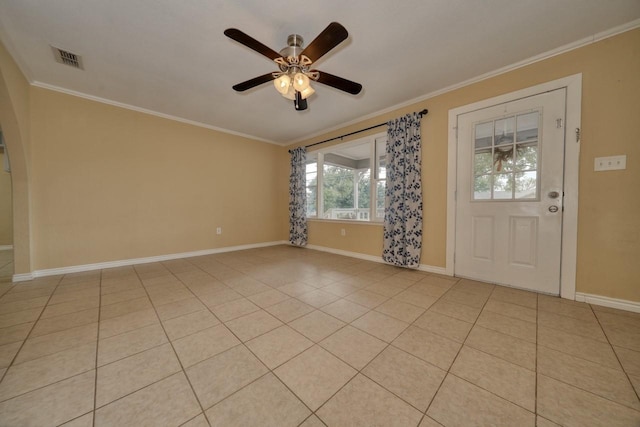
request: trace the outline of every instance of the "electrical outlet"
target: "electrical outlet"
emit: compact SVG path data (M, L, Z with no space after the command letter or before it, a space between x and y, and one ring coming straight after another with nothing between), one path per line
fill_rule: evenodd
M594 165L594 171L598 171L621 170L626 169L626 155L615 156L603 157L595 158Z
M217 227L216 229L216 233L217 235L221 235L222 233L222 229L221 227Z
M346 236L346 231L343 227L341 230L341 236Z

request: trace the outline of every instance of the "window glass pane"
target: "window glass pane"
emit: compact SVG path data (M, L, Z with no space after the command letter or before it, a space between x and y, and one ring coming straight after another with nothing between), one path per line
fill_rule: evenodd
M509 117L495 121L495 146L509 144L513 143L514 137L515 117Z
M370 209L370 182L371 184L369 169L357 171L358 202L358 208L362 209L363 208Z
M377 182L376 193L376 210L375 214L377 220L384 220L385 195L386 185L386 180Z
M513 146L502 146L500 147L496 147L494 151L493 162L494 170L497 172L503 172L512 171L514 166L513 163Z
M306 213L308 217L313 217L317 216L317 155L308 155L306 165L306 200L307 208Z
M533 199L537 198L537 171L530 171L528 172L520 172L515 174L515 199Z
M323 179L323 212L322 217L328 219L346 219L368 221L370 214L370 190L371 178L370 164L371 140L357 145L337 146L330 152L324 154Z
M538 126L539 114L538 111L530 113L517 116L517 141L527 141L536 140L538 137Z
M537 169L538 143L530 143L528 144L516 144L516 170L533 170Z
M354 204L353 190L354 188L354 181L353 170L347 168L325 164L323 174L323 198L324 212L323 217L329 219L355 219L355 215L350 218L349 213L353 214Z
M492 175L482 175L474 177L474 200L484 200L491 199L491 187Z
M476 149L480 148L491 147L492 143L493 127L493 122L488 122L476 125L475 130L475 147Z
M386 179L386 146L387 138L385 137L376 139L376 146L375 148L378 172L377 179L383 180Z
M513 195L512 193L513 185L513 175L509 173L510 174L498 174L494 175L493 192L493 199L512 199Z
M492 168L492 161L491 148L486 149L482 149L475 152L474 159L474 175L481 175L486 174L491 172Z

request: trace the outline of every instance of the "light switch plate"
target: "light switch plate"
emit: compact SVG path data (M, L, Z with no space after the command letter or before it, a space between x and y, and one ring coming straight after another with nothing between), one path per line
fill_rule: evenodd
M626 155L618 155L620 156L599 157L595 158L594 167L594 171L600 171L619 170L626 169Z

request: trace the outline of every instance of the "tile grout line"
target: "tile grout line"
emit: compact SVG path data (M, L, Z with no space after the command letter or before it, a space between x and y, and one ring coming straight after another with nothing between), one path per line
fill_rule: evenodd
M356 370L357 373L335 393L331 396L315 411L311 410L311 409L294 391L290 389L288 385L283 382L277 375L274 371L278 368L306 351L316 345L317 345L324 350L327 351L335 357L342 361L342 359L341 359L332 353L328 350L316 343L312 340L310 340L313 344L309 347L303 350L284 362L273 369L271 369L267 366L265 365L266 369L267 367L268 372L258 378L254 379L253 381L237 390L224 398L224 399L221 400L223 401L227 399L241 390L245 388L254 383L265 376L270 373L282 384L304 405L309 409L311 413L308 418L313 415L317 417L316 413L319 409L345 386L354 378L361 372L358 370ZM244 347L255 356L257 360L264 365L264 362L256 355L253 352L244 342L237 337L233 331L229 331L235 336L236 336ZM308 314L313 313L313 311L319 311L323 313L319 308L314 307L314 310L299 317L303 317ZM335 331L333 332L335 333L349 325L350 325L350 323L344 322L346 324L342 326L342 327ZM293 329L295 332L300 333L294 329L287 323L283 323L283 325ZM360 317L364 316L367 313L373 310L374 309L368 309L368 311L361 316ZM369 335L373 337L373 336L365 331L361 331ZM271 285L265 284L273 289L275 289ZM249 299L247 297L243 295L244 300L245 299ZM384 349L379 353L374 357L374 358L378 356ZM297 318L295 319L292 320L288 323L290 323L296 320ZM270 331L265 332L265 333L260 335L260 336L264 335ZM212 407L220 403L221 401L213 405ZM322 420L318 417L323 424L325 424ZM339 299L344 299L344 297L340 297ZM297 300L299 301L303 303L305 302L303 301ZM267 311L265 310L260 307L261 310ZM318 291L319 288L314 289ZM327 305L331 304L332 303L328 303ZM237 318L242 317L241 315ZM374 338L378 339L379 338L375 337ZM360 304L354 303L358 305ZM349 366L351 365L346 364ZM253 339L257 337L252 338ZM312 292L314 291L309 291ZM294 298L296 297L291 297ZM388 297L387 300L389 299ZM340 320L342 319L337 319ZM214 357L216 356L211 356Z
M144 289L145 293L151 304L157 319L172 349L173 353L181 368L181 372L186 379L193 394L201 410L201 413L205 416L205 420L210 424L205 412L202 404L187 374L184 366L176 351L173 343L168 335L160 317L157 312L156 307L152 300L147 288L134 265L133 268ZM183 286L187 287L174 273L167 269L171 275L177 279ZM162 262L159 263L165 270L166 268ZM176 374L175 372L163 379ZM148 387L150 385L147 385L140 390ZM188 292L192 292L190 288ZM214 318L218 318L214 314Z
M98 358L99 354L100 332L100 325L102 308L101 304L102 298L102 290L103 270L100 270L100 277L98 289L99 289L98 296L98 320L96 342L95 367L94 392L94 397L92 419L92 426L96 427L95 426L96 422L97 402L98 373Z
M419 422L420 423L424 417L431 403L431 401L425 410L426 411L421 411L417 408L396 394L380 384L376 381L372 379L363 372L371 363L374 360L388 348L392 346L392 342L399 336L409 328L414 325L418 318L428 311L428 309L424 309L426 310L412 322L408 324L408 326L396 337L391 342L387 343L385 342L387 345L379 352L368 362L360 369L356 369L357 373L348 381L327 399L314 413L317 416L316 412L318 411L351 382L360 374L376 384L406 404L417 410L422 414L422 416ZM393 347L403 352L419 359L437 368L442 370L443 369L436 366L431 363L424 360L393 345ZM436 303L454 286L458 283L460 279L458 279L451 287L433 302L429 308ZM348 365L355 369L355 368L342 360L341 358L334 354L330 350L324 349L335 357L342 361ZM365 331L361 331L379 340L381 340ZM368 311L372 311L376 308L385 303L384 302L370 310ZM361 316L353 320L354 321L365 315L366 313ZM440 387L438 389L434 395L433 399L437 393ZM446 373L442 380L441 385L446 375ZM387 301L391 299L393 298L388 298ZM346 326L351 324L349 322ZM416 281L414 284L418 282Z
M385 387L379 384L374 380L373 380L360 371L357 372L360 373L361 373L369 379L371 380L382 387L383 388L388 391ZM382 304L380 304L374 308L368 309L367 313L364 313L361 317L365 315L370 312L376 310L374 309L378 307ZM489 300L494 290L496 289L494 285L494 289L493 289L491 294L487 297L487 301L485 301L485 305ZM298 356L308 349L306 349L292 357L290 360ZM472 383L469 383L484 390L490 392L488 393L495 394L485 389ZM358 329L358 330L363 332L377 339L379 339L365 331ZM453 375L460 379L466 381L464 382L469 382L463 378L461 378L454 374L451 375ZM322 312L321 308L315 308L314 306L314 311L320 311ZM345 322L346 324L338 330L339 330L351 324ZM391 392L394 395L403 401L405 400L401 398L398 396L394 394L396 393ZM507 401L511 403L512 403L517 406L521 406L515 403L508 400ZM385 302L394 298L390 297L387 297L387 299ZM472 308L476 308L475 307L463 304L461 304ZM242 296L242 298L247 299L249 298L246 296ZM272 370L269 371L273 372L276 377L278 376ZM252 383L256 381L260 378L262 378L262 376L257 379L253 381L252 382ZM405 353L405 351L401 349L397 349ZM382 351L381 352L377 354L374 358L375 359ZM511 364L513 364L513 362L507 361L505 361ZM319 345L319 343L315 343L314 341L314 345ZM523 409L528 411L530 412L527 408L523 408ZM433 365L432 364L426 361L425 362L427 363L431 365ZM278 367L282 365L287 362L282 362L284 363L278 366ZM288 323L283 323L288 326L289 326ZM520 368L520 365L514 364L515 366L519 366ZM506 302L505 303L511 304L513 303ZM260 307L260 309L264 310L264 308ZM415 321L410 324L408 325L412 325ZM437 335L442 337L442 335L436 334ZM499 359L504 360L504 359L497 357ZM302 317L306 315L306 314L301 316L299 317ZM444 315L444 316L449 317L451 316ZM266 334L267 333L270 331L268 331L264 333ZM339 298L342 299L344 299L344 297ZM386 349L389 345L386 345L388 346L384 348ZM237 392L235 392L231 394L235 394ZM296 395L296 397L298 396L294 393L292 394ZM495 395L499 398L501 397L499 396ZM409 404L409 405L413 407L413 405ZM365 288L367 287L363 288L361 289L367 289ZM483 309L482 307L481 311L481 313ZM451 338L443 337L449 339ZM320 347L324 349L321 345ZM483 352L483 353L488 354L488 353ZM263 335L265 334L261 334L260 336ZM268 285L266 286L270 286L270 287L272 286ZM275 289L277 288L273 288L271 289ZM444 293L446 294L448 291ZM428 309L424 311L428 311ZM328 314L330 313L326 313L324 314ZM477 323L477 319L476 317L476 321ZM406 330L408 327L404 329ZM394 346L394 348L398 348L396 347ZM332 354L330 351L328 352ZM347 383L351 381L351 380L347 382ZM246 386L242 387L242 388L246 387ZM354 321L357 320L356 318ZM334 333L337 332L336 330ZM333 355L336 357L338 356ZM418 358L421 360L423 359ZM383 305L384 303L384 302L382 303ZM332 303L327 304L328 305ZM475 324L476 323L472 324L475 325ZM243 343L242 343L243 345L245 344ZM411 353L407 353L408 354L410 354ZM441 295L442 296L445 294ZM514 304L517 305L519 304ZM364 307L367 308L369 307ZM506 316L509 317L511 316ZM342 319L337 319L340 320ZM242 342L241 339L240 341ZM224 350L227 351L229 350ZM482 352L481 349L480 351ZM492 356L495 357L497 356ZM246 385L248 386L249 384ZM306 313L308 314L310 313ZM500 314L499 312L498 314ZM241 315L240 317L242 317ZM532 323L531 321L530 323ZM355 327L354 325L353 327ZM420 329L422 329L421 327ZM496 332L498 332L497 330ZM255 336L254 338L256 338ZM516 336L515 338L517 338ZM213 355L212 357L214 357ZM415 357L414 355L413 357ZM434 364L433 366L435 366ZM267 369L269 369L268 367ZM503 399L502 397L501 399ZM329 398L328 400L330 400ZM437 300L436 301L437 303ZM435 302L434 303L435 305ZM246 348L246 345L245 346ZM286 387L286 384L285 385ZM346 387L346 384L345 385ZM333 395L332 396L333 398ZM299 400L299 397L298 398Z
M631 407L627 404L614 400L608 397L603 396L587 389L581 387L567 382L563 380L555 378L545 374L539 374L555 381L589 394L596 397L610 402L615 404L629 409L639 413L640 415L640 409Z
M0 382L1 384L8 373L11 367L13 367L16 359L18 355L22 350L26 342L29 338L45 310L49 302L62 281L64 276L61 276L58 280L48 299L46 304L42 307L41 311L38 316L33 322L34 322L32 326L22 342L18 350L7 367L4 373L0 377ZM29 323L28 321L24 323ZM9 400L8 398L4 400Z
M589 306L595 317L611 349L627 379L639 402L640 400L640 395L638 391L634 386L628 373L621 361L603 326L599 318L596 313L591 304Z
M233 331L222 322L221 323L230 333L236 337L240 343L240 344L231 348L235 348L240 345L241 345L255 357L267 370L266 374L261 375L257 378L225 397L221 401L217 402L207 409L208 410L219 404L244 389L253 384L259 380L270 374L281 384L295 396L310 412L309 416L304 419L301 424L308 418L315 414L315 413L294 391L290 389L288 385L283 382L277 375L274 371L279 367L303 353L317 344L310 340L313 344L309 347L296 354L286 361L272 369L267 366ZM203 408L203 413L208 422L208 416ZM209 358L204 360L208 360L218 355L214 355ZM219 354L220 354L228 351L232 349L230 348ZM284 327L289 325L283 322ZM243 298L248 299L248 298L243 296ZM201 361L197 363L204 362ZM289 328L294 329L290 327L290 325ZM261 336L265 334L259 335ZM253 339L257 337L251 338ZM195 395L195 389L194 392Z
M512 401L506 398L500 396L491 391L468 380L459 376L454 373L450 372L450 368L452 367L455 362L455 358L447 372L447 375L451 375L455 377L487 392L493 395L499 399L503 400L533 414L535 418L537 416L537 412L533 412L527 408L524 407L519 404ZM533 372L536 377L538 376L536 370L532 370L524 367L502 358L483 351L470 346L472 348L475 350L493 357L513 365L527 370ZM494 288L487 299L486 303L489 301L494 291L499 285L494 285ZM503 335L510 336L510 335L497 331L494 331ZM537 389L536 392L536 402L537 400ZM484 309L484 306L480 313L481 314ZM463 343L460 350L461 350L464 345ZM472 326L476 326L475 322ZM507 317L513 318L512 317L504 315ZM432 400L435 399L435 394ZM514 337L512 337L518 339L520 338ZM500 312L496 314L501 314ZM470 332L466 335L468 336ZM528 341L522 340L526 342ZM466 337L465 342L466 344ZM537 348L536 351L537 354ZM456 358L457 359L458 354ZM425 413L426 416L426 410Z
M539 316L539 294L536 297L536 321L535 325L536 331L535 356L535 362L534 366L535 370L534 375L534 413L536 417L535 423L537 426L538 406L538 364L539 334L538 320Z
M17 282L15 283L11 281L10 284L10 285L5 291L0 294L0 298L4 297L7 294L13 289L17 286Z
M260 376L244 386L227 396L219 402L217 402L213 405L211 407L207 408L207 410L223 401L242 390L270 373L282 384L303 404L313 413L309 407L285 384L281 381L279 377L275 374L274 370L270 369L269 367L265 365L263 361L258 357L253 352L231 329L222 321L213 313L207 304L204 304L200 298L195 294L191 290L184 282L169 269L167 269L178 280L186 287L189 289L189 290L194 296L196 298L203 304L220 323L219 324L224 327L233 335L237 338L239 342L240 343L222 352L212 356L208 358L193 365L194 366L206 360L208 360L218 355L226 352L241 345L246 349L267 369L266 373ZM203 406L202 405L194 389L188 376L187 374L186 376L186 371L183 366L182 363L176 353L176 357L178 360L186 377L199 404L202 409L203 407L202 413L207 421L208 423L208 417ZM299 353L293 356L290 360L296 357L301 354L309 348L307 348L305 349ZM248 297L241 294L243 299L247 299L248 301ZM221 282L231 289L234 289L229 287L230 286L223 282ZM205 271L208 274L215 278L214 276L213 276L209 273ZM265 334L270 332L271 331L266 331ZM171 341L168 341L171 343L173 349L173 345ZM270 285L264 284L267 286L271 287ZM289 326L285 323L282 324L284 325ZM163 267L166 268L166 265L165 267L163 263ZM236 319L234 318L235 319L230 319L229 321ZM283 362L284 365L287 362ZM238 270L233 269L237 272ZM243 275L244 273L239 272ZM260 307L261 310L265 310L263 309ZM237 318L242 317L241 315ZM280 367L282 364L277 366ZM309 347L310 349L313 345ZM201 267L195 266L199 268ZM154 304L154 308L155 310L155 306ZM163 328L164 330L164 326L162 326ZM175 350L174 348L174 352L175 354ZM167 338L169 338L168 335ZM145 289L146 291L146 286ZM166 335L166 330L165 333Z
M476 317L475 322L471 324L471 328L464 339L464 342L460 344L460 348L456 354L456 355L451 363L448 370L446 371L445 376L443 379L447 377L446 376L450 374L466 382L482 389L482 387L480 387L472 383L471 382L459 377L452 373L450 373L451 368L455 363L456 359L457 359L462 348L465 344L464 344L467 340L471 330L477 325L479 316L480 316L485 309L486 308L486 304L491 300L491 296L494 295L495 291L497 290L497 286L494 286L483 306L480 310L480 314ZM538 307L539 301L539 297L537 297L536 300L536 336L536 341L535 360L535 364L536 368L534 368L534 369L536 376L536 387L535 394L536 392L535 405L536 403L534 414L537 414L537 381L538 375L537 371L538 357L538 352L539 348L538 339L539 329L538 325L539 311ZM277 369L284 364L293 359L297 357L309 349L316 345L322 348L319 344L312 340L313 344L311 345L313 346L306 349L295 355L277 367L273 369L266 368L267 372L250 383L251 384L252 384L262 378L269 373L273 373L275 377L279 380L280 384L282 382L276 374L275 376L275 369ZM221 265L224 265L229 268L235 271L239 271L241 274L249 276L258 281L259 281L267 286L271 289L275 290L279 289L272 285L262 281L251 275L256 274L256 270L249 270L248 268L244 267L243 266L244 270L237 270L234 268L220 262ZM366 314L371 312L372 311L377 311L376 309L386 302L392 299L393 299L393 297L389 297L385 295L384 295L387 299L383 303L378 305L372 308L364 307L368 309L365 313L350 322L345 322L345 325L344 325L340 328L338 330L334 331L334 333L348 325L350 325L354 322L359 318L366 315ZM376 359L380 354L381 353L386 350L389 346L394 345L391 343L387 343L387 344L381 352L374 356L372 360L368 363L360 370L356 370L357 373L348 381L347 380L347 384L350 382L360 373L367 378L365 374L362 372L366 367L370 365L372 361ZM430 406L435 398L441 387L443 382L441 382L440 385L436 391L429 404L427 408L424 412L422 417L421 420L423 420L428 416L424 415ZM242 345L247 349L250 353L255 355L251 350L247 348L246 344L241 341L243 340L239 340L239 344L226 350L225 351L225 352L237 347L237 346ZM40 314L42 315L42 314L47 307L49 307L49 303L51 300L51 298L55 297L55 288L54 291L49 297L48 301ZM219 281L217 278L207 271L202 269L202 268L192 263L190 264L194 265L200 270L204 271L205 274L212 277L217 281ZM236 393L248 386L250 384L247 384L247 385L226 397L212 406L214 406L218 404ZM383 386L379 384L375 381L370 379L370 380L377 384L381 387L388 392L389 392L404 402L404 399L401 398L394 393L389 391ZM150 295L148 291L149 290L151 290L151 288L147 289L147 288L142 282L142 286L144 290L151 303L152 301ZM323 312L321 309L327 305L318 308L313 306L313 310L314 309L311 313L314 311L319 311L332 317L335 317L331 315L331 314ZM346 384L337 392L333 394L329 399L318 408L318 410L322 407L334 397L340 390L346 386ZM97 388L98 387L94 386L94 412L93 416L95 421L95 401L97 392ZM293 319L287 323L283 322L284 325L288 326L293 329L289 324L297 319L301 317L303 317L309 313L306 313L301 316L295 319ZM417 319L416 319L412 322L410 322L408 326L403 329L403 330L398 336L406 331L406 329L415 324L415 323ZM30 336L31 333L38 321L42 319L40 315L39 317L34 323L28 335ZM157 308L160 307L155 304L152 303L157 318L159 318ZM162 264L164 268L168 270L169 272L175 276L177 274L172 271L171 267L168 268ZM301 401L303 401L297 395L290 390L286 384L283 385L289 390L289 391L293 393L294 396ZM206 308L203 307L203 310L207 310L211 313L211 309L208 305L204 304ZM346 300L346 297L342 297L338 295L336 295L340 298L336 301L343 300L353 302L349 300ZM245 300L249 300L249 296L245 296L244 294L241 294L241 298ZM97 347L96 354L96 384L97 382L97 352L98 348ZM184 367L180 361L181 364L181 369L185 376L186 376L186 371ZM164 326L162 324L162 320L159 320L160 322L166 337L168 338L166 332L166 330L164 330ZM311 414L305 419L308 419L314 415L312 414L316 414L316 411L311 411ZM354 326L353 327L364 333L368 335L372 335L365 331L359 329ZM229 330L230 329L226 326L225 322L220 321L220 325L224 325L227 330ZM434 334L445 338L450 339L442 335L426 330L429 332ZM194 294L197 301L201 302L202 304L202 301L199 296L198 296ZM190 385L195 396L197 400L199 398L198 397L193 388L191 384ZM102 270L101 273L101 282L100 287L102 284L104 270ZM270 260L271 262L275 262L279 261L279 258L275 258ZM417 357L401 349L397 349L414 357ZM190 293L193 294L193 292L189 286L185 285ZM203 413L205 419L208 423L208 420L206 416L206 412L205 414L203 409L202 411L202 415ZM610 347L612 347L612 345L609 340L607 335L605 334L606 337ZM188 422L198 417L199 417L200 414L199 414L189 420L185 421ZM220 281L220 283L222 283L229 288L233 290L234 289L230 287L224 282ZM222 353L218 353L218 354L204 360L208 360L220 354L224 353L223 351ZM430 365L432 365L431 363L423 360L424 359L418 358L419 359ZM263 311L268 312L265 308L261 307L258 308ZM596 396L600 397L602 397L586 390L585 391ZM453 301L453 303L460 304L464 306L466 306L466 304L460 303ZM432 307L430 307L424 311L421 315L427 312ZM178 278L179 282L183 284L186 282L183 282L181 278ZM315 288L315 290L324 290L324 286L323 288ZM174 348L174 352L179 362L180 360L176 353ZM230 333L231 334L237 337L233 331L229 331ZM354 273L353 275L354 277L362 273ZM617 353L613 352L615 353L619 363L620 363L620 359L617 357ZM264 364L260 359L256 357L259 362ZM623 370L627 375L628 379L628 375L626 371L623 366ZM56 285L56 290L58 285L61 285L62 281ZM577 387L575 388L579 389L581 388L568 384L572 387ZM99 313L101 310L101 305L99 305L98 310L99 308ZM452 317L444 314L442 314L442 316L449 317ZM162 379L152 383L153 384L154 384L160 381L162 381ZM99 322L101 319L101 314L99 314ZM216 317L212 312L213 317L217 319L217 315ZM504 399L508 402L512 403L514 402L510 402L508 399ZM449 289L445 294L452 290L453 289ZM364 287L360 289L367 289L368 291L367 287ZM26 341L26 337L24 341L23 342L23 346ZM190 382L188 376L186 377L190 384ZM168 343L172 343L171 340L168 340ZM503 334L501 332L497 331L495 331L495 332ZM151 384L144 387L143 388L149 387ZM501 358L494 356L492 356L498 358L496 359L501 359ZM127 396L133 393L135 393L135 391L131 393L127 395ZM174 301L167 303L165 304L169 304L173 302ZM324 423L320 418L320 422ZM618 402L612 401L613 402L620 404ZM82 416L86 415L89 413L81 415ZM101 303L101 296L99 300ZM440 297L436 300L436 302L438 301ZM598 321L601 320L596 317ZM514 363L512 362L506 361L509 363ZM260 265L258 264L254 264L258 266ZM375 294L375 291L371 291L369 292L374 292ZM453 319L457 319L453 317L451 318ZM97 346L99 346L99 343L97 343ZM22 351L22 347L21 349L18 351ZM78 375L82 375L82 373L80 374L76 374ZM202 405L200 405L201 409L202 409ZM259 336L264 335L263 333ZM500 398L501 397L496 395L496 396ZM337 319L341 321L343 320L339 319ZM269 332L268 330L265 334ZM201 362L197 362L199 363L203 362L202 360ZM59 381L65 381L63 380L65 379L61 380ZM605 399L609 400L610 399L604 398ZM593 307L590 308L593 310ZM602 328L602 325L599 326ZM138 274L137 272L136 270L136 274ZM384 281L384 279L380 280ZM324 292L328 292L330 291L326 291ZM287 296L291 297L291 295ZM498 313L496 314L500 314L502 313ZM178 316L176 317L180 317L182 316ZM567 316L565 317L569 317L571 316ZM394 348L398 348L396 347L394 346ZM595 363L597 362L593 362L591 363ZM517 365L515 366L519 366L521 365ZM390 317L394 318L393 316ZM378 337L373 336L376 338ZM337 359L341 360L340 358ZM171 375L175 375L175 372L174 374ZM139 274L138 277L140 277ZM161 344L162 345L166 343ZM599 362L598 365L600 365ZM379 282L374 282L377 283ZM419 315L418 318L420 317ZM402 319L397 319L400 320ZM99 329L99 324L98 327ZM117 334L120 335L122 334ZM507 335L509 334L504 334ZM516 338L518 337L513 337ZM564 381L559 381L562 382ZM43 386L46 387L48 386ZM138 391L140 390L135 390ZM637 396L637 391L636 394ZM118 400L120 399L115 399Z
M446 371L445 375L442 380L438 388L431 399L424 413L426 417L429 409L433 403L441 388L448 375L453 375L459 377L452 373L451 374L451 369L454 365L471 332L476 325L477 321L481 314L496 288L495 284L493 284L491 291L487 297L475 320L461 345ZM459 282L464 279L459 279L456 284L461 283ZM451 290L450 288L443 296Z
M630 409L635 411L640 412L637 408L633 408L627 404L612 399L606 396L604 396L582 387L568 382L562 379L557 378L538 372L536 368L536 410L537 412L537 379L538 375L542 375L553 380L561 383L599 398ZM537 356L538 346L551 349L552 350L591 363L595 364L606 369L616 370L615 369L594 361L582 358L582 357L575 355L540 344L536 344L536 354ZM637 393L630 380L627 373L621 363L612 345L608 340L608 337L599 322L599 320L596 315L596 320L603 331L605 337L621 368L621 370L627 378L632 389L635 393L637 398ZM560 331L572 335L587 339L585 337L569 333L564 331ZM596 342L603 343L602 341L596 340L591 340ZM589 307L593 310L589 303ZM544 418L548 418L543 416L542 416Z

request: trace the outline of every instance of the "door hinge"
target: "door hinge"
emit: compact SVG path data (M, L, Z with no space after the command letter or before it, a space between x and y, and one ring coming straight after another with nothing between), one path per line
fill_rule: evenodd
M559 129L563 127L563 120L562 118L558 118L557 120L556 118L556 127Z
M575 131L576 138L576 142L580 142L581 135L581 131L580 128L576 128Z

